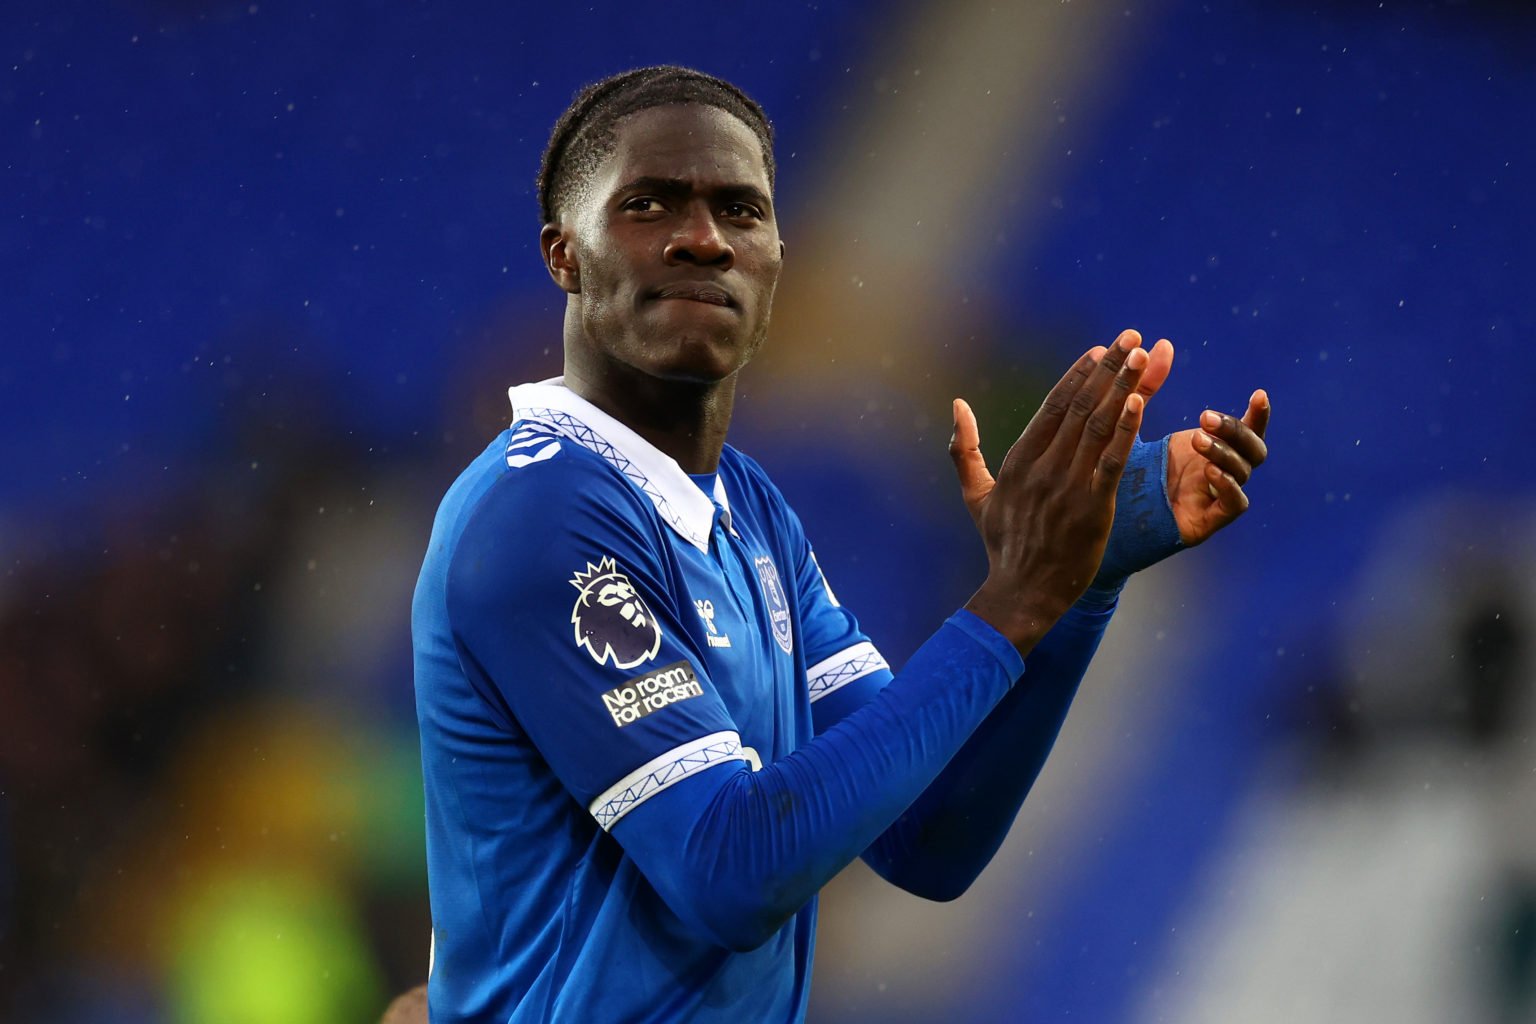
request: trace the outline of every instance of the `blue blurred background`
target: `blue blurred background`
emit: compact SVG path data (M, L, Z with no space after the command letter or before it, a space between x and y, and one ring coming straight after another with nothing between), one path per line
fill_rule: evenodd
M925 906L852 867L826 893L812 1012L814 1021L1536 1021L1536 709L1531 698L1536 526L1520 338L1532 334L1536 15L1518 3L1330 2L823 3L751 6L11 0L0 15L0 978L0 1019L23 1021L365 1021L425 975L429 925L409 658L408 601L436 500L506 417L505 386L558 373L561 298L539 266L533 180L549 126L582 83L639 63L686 63L730 78L763 102L778 129L779 205L789 256L769 348L744 381L733 441L763 462L802 513L831 582L895 663L906 657L985 571L945 456L951 395L977 406L986 449L998 458L1069 359L1129 326L1178 346L1174 375L1148 412L1148 433L1163 434L1265 386L1275 402L1270 461L1249 488L1255 508L1229 533L1134 580L1050 764L998 860L958 904Z

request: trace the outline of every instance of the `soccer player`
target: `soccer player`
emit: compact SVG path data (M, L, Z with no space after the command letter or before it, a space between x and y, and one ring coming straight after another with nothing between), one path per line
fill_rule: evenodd
M1161 341L1148 353L1135 331L1084 354L1057 383L992 478L969 406L957 400L952 455L990 566L974 595L895 674L825 582L799 520L760 466L725 443L738 374L763 342L784 251L774 216L772 132L761 108L730 84L690 70L662 67L630 71L585 88L555 125L539 177L544 265L566 295L563 378L512 388L512 422L451 486L438 513L413 603L415 666L425 783L434 955L428 984L434 1021L800 1021L807 1003L819 888L857 856L895 885L934 900L959 896L995 853L1044 760L1128 575L1232 522L1248 505L1241 486L1263 458L1268 399L1256 391L1242 420L1208 411L1198 427L1151 445L1135 441L1144 403L1169 373L1173 346Z

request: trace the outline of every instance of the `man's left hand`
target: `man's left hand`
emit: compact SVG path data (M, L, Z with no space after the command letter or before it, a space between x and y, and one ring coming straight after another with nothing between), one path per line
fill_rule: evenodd
M1243 489L1255 469L1265 461L1268 449L1264 438L1272 409L1266 392L1261 389L1252 393L1242 419L1207 409L1201 414L1199 427L1173 433L1169 438L1167 487L1169 499L1182 542L1187 546L1199 544L1239 517L1249 506L1249 499Z
M1250 505L1244 489L1254 470L1266 460L1268 450L1264 437L1272 411L1267 393L1262 388L1251 395L1246 413L1241 419L1209 409L1202 413L1199 427L1172 433L1168 438L1167 494L1183 546L1195 546L1238 518ZM1150 401L1170 374L1174 353L1173 344L1164 338L1154 345L1137 391Z

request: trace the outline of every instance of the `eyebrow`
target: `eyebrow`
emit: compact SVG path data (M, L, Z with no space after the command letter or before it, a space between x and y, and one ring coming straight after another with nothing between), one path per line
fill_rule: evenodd
M652 176L640 176L615 188L613 192L614 196L634 192L653 192L667 197L685 196L696 191L695 183L687 179ZM724 184L709 191L726 200L747 200L768 209L772 206L771 198L761 190L749 184Z

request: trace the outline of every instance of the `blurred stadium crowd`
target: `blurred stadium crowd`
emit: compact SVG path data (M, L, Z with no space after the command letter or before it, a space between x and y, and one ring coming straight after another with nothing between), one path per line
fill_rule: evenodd
M423 976L427 928L419 784L408 670L401 660L399 604L411 585L409 546L398 505L370 515L379 494L324 423L299 417L282 433L263 414L239 436L210 441L194 485L68 523L69 549L33 553L7 578L0 628L4 680L0 764L5 780L5 927L0 941L7 1020L331 1021L368 1019L390 994Z

